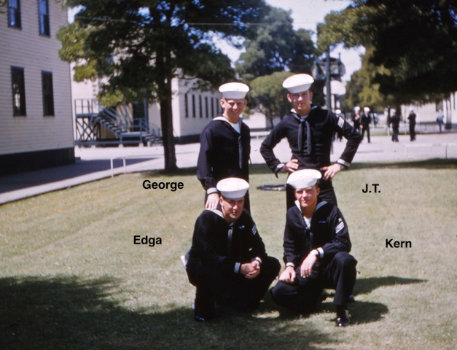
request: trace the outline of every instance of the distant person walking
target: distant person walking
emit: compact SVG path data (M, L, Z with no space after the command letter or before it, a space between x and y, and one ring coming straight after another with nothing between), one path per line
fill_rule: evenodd
M379 121L379 119L376 112L372 112L372 118L374 126L375 127L376 127Z
M412 109L411 108L409 115L408 114L409 128L410 140L411 142L416 140L416 134L415 130L416 120L416 115Z
M361 116L362 134L362 140L364 139L365 133L366 131L367 135L367 140L369 144L370 142L370 125L372 118L371 119L370 108L368 107L364 107L363 112Z
M354 130L355 129L359 131L360 131L361 125L361 119L360 108L359 106L355 106L353 110L352 118Z
M344 114L340 109L336 109L335 112L335 114L339 117L340 117L344 120L346 120L345 112ZM339 132L336 132L336 137L341 143L343 136L343 134ZM334 138L335 140L335 137Z
M399 132L400 117L397 114L395 110L393 110L391 111L390 122L392 126L392 141L395 142L399 142L398 136Z
M438 113L436 120L438 124L439 128L439 132L441 133L442 131L442 127L444 120L444 116L442 111L440 110Z

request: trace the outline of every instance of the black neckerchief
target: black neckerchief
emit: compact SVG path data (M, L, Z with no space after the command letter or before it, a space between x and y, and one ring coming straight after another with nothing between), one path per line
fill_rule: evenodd
M312 154L312 150L311 133L310 126L307 120L309 114L304 116L298 116L298 115L294 109L292 109L291 112L294 118L298 120L300 124L299 123L298 134L298 140L297 144L299 152L299 153L303 153L304 152L308 156ZM304 130L304 126L306 126L306 150L304 150L303 138ZM314 109L318 107L316 106L312 106L310 112Z

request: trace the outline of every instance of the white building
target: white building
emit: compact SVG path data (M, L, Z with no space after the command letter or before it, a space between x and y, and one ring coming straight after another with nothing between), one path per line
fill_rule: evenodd
M450 125L457 122L457 92L455 92L450 95L449 99L443 100L437 103L417 104L406 105L402 105L402 117L406 119L411 109L416 113L416 118L417 123L435 123L439 111L442 111L444 118L444 123Z
M160 107L158 103L149 104L145 110L143 103L130 103L126 106L118 106L110 118L119 128L112 127L96 116L101 110L96 101L100 82L87 80L82 82L72 81L73 111L75 119L75 141L80 145L119 143L122 137L124 143L139 143L139 132L150 133L161 136ZM176 142L181 143L198 141L201 132L206 124L213 118L221 113L219 100L221 96L218 91L206 91L196 88L197 78L174 77L172 81L172 98L173 132ZM147 131L142 129L139 125L146 125Z
M0 8L0 106L0 174L22 170L46 167L74 162L74 154L70 70L69 64L59 60L58 51L61 46L56 37L57 30L67 23L67 13L60 2L49 0L6 0Z

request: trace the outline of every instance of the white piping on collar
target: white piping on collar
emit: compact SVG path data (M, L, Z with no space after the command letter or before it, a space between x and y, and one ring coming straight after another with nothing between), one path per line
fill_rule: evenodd
M327 201L322 201L318 203L317 204L313 212L313 214L319 209L323 206L327 204ZM303 211L302 213L301 207L299 201L300 200L297 200L294 202L297 207L302 215L303 217Z
M222 218L224 218L223 214L220 210L216 209L205 209L214 213Z
M306 119L309 115L310 113L306 115L302 116L298 116L298 114L294 108L293 107L290 111L296 115L297 117L301 119L301 118L305 118ZM310 111L310 112L318 107L319 106L313 105L312 104Z
M221 120L226 122L231 125L232 124L229 120L222 116L218 116L218 117L213 118L213 120ZM243 119L240 115L239 120L237 123L238 123L242 122L242 118ZM233 124L235 124L234 122Z

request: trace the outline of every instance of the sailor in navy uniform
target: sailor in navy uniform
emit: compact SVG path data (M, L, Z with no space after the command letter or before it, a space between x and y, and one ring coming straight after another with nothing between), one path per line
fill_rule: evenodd
M341 117L311 104L312 92L309 90L314 80L309 74L296 74L286 79L282 86L288 90L287 98L292 104L294 108L282 121L277 124L263 142L260 151L267 164L276 175L280 172L291 173L299 169L305 168L318 170L322 172L323 178L319 200L325 200L336 205L337 201L331 180L341 170L350 166L361 139L360 133ZM343 152L335 164L331 164L330 157L333 137L337 133L348 139ZM292 155L290 160L286 163L282 163L274 154L273 149L285 136L287 138ZM293 190L287 185L287 208L292 207L295 200Z
M318 202L317 197L319 193L317 182L321 177L320 172L312 169L302 169L291 174L287 181L295 189L296 203L287 211L286 224L284 234L284 260L286 267L280 276L279 281L271 291L274 301L278 304L303 313L315 312L321 301L323 288L335 288L334 304L336 308L337 317L336 322L338 327L343 327L349 324L349 319L347 311L347 304L351 295L356 278L356 266L357 262L353 256L349 254L351 244L346 221L337 207L330 203L323 201Z
M366 131L367 135L367 140L369 144L371 142L370 137L370 124L372 121L372 119L369 107L364 107L363 109L363 113L361 117L362 131L362 141L363 139Z
M239 311L250 312L256 308L273 280L277 277L280 267L279 261L275 258L267 256L264 244L251 217L247 211L243 210L245 194L250 186L245 180L238 178L227 178L218 182L217 189L220 193L218 209L204 210L195 223L192 244L186 264L186 269L190 282L196 287L195 310L195 320L204 321L215 316L216 304L227 305Z
M200 136L200 148L197 167L197 177L205 190L205 209L215 209L219 202L219 196L216 187L217 182L223 178L232 177L239 177L249 182L250 131L249 127L242 121L241 115L246 105L246 101L245 97L250 88L247 85L236 82L232 82L221 85L219 89L222 95L220 102L223 111L223 115L215 118L205 127ZM245 208L250 212L249 197L247 194Z

